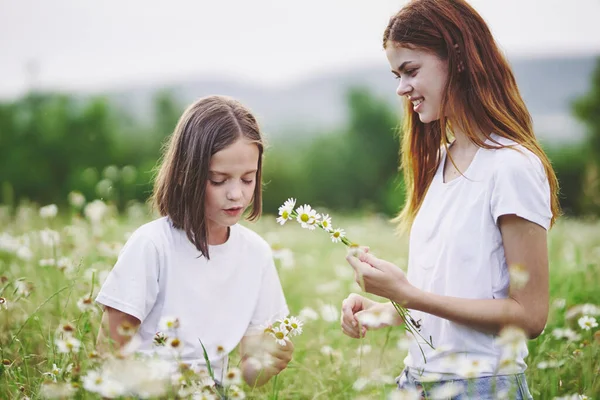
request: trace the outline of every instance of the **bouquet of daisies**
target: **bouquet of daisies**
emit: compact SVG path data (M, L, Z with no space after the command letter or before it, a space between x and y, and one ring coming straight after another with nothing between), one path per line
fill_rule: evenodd
M305 204L295 208L296 204L296 199L290 197L283 205L279 207L277 221L279 224L283 225L288 221L295 220L304 228L310 230L314 230L318 227L327 232L334 243L342 243L348 247L351 252L356 255L360 250L360 246L347 238L345 230L340 228L333 228L331 221L331 217L327 214L320 214L309 205ZM392 301L394 307L405 323L404 326L406 330L414 336L418 336L433 348L432 343L420 335L420 323L414 320L411 316L409 310L401 306L396 302ZM422 352L424 358L424 353Z

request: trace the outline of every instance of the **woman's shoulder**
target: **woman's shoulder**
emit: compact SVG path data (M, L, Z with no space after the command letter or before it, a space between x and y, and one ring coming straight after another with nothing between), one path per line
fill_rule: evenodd
M493 135L486 143L497 148L485 149L493 162L494 171L521 171L525 169L530 170L532 169L537 172L545 175L543 163L538 156L524 146L511 139L497 135Z

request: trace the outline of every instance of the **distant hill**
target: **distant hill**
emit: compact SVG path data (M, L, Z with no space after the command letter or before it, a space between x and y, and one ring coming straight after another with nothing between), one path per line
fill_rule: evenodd
M316 134L339 128L346 121L345 92L351 86L365 86L377 95L386 99L396 107L400 104L395 92L396 83L386 65L379 65L332 73L321 74L286 87L269 88L256 85L206 77L167 84L157 84L114 91L107 93L110 98L139 118L148 117L151 112L151 97L157 90L169 88L183 106L200 97L210 94L223 94L236 97L246 104L256 113L267 135L274 137L286 134ZM572 57L518 58L510 59L522 94L533 116L537 135L548 142L579 140L583 135L583 127L571 117L570 102L587 91L590 84L590 77L596 61L595 55Z

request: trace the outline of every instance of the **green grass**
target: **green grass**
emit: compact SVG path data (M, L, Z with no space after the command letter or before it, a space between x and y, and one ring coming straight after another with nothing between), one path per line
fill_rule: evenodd
M116 219L107 214L100 228L93 229L87 220L74 214L46 220L40 218L36 209L23 208L15 217L0 214L0 296L6 298L9 309L0 309L0 399L38 398L41 385L50 378L47 374L54 364L61 369L72 363L72 371L58 375L58 383L69 379L77 388L83 375L100 361L90 357L101 314L80 311L76 302L84 296L97 293L102 277L111 267L128 233L149 219L136 211ZM547 327L540 337L529 342L530 354L526 361L530 367L526 373L534 398L546 399L577 393L596 398L600 395L600 336L598 328L583 332L577 324L577 317L567 320L564 315L574 306L585 303L600 305L600 224L562 219L550 233L549 242L551 277L551 309ZM396 388L393 380L402 370L405 351L397 346L404 329L394 328L371 332L362 340L350 339L342 334L337 318L330 322L320 319L305 321L304 333L294 339L295 350L293 363L278 377L275 388L273 381L259 389L243 388L249 398L280 399L383 399ZM361 292L354 280L351 267L345 262L345 246L331 242L325 232L303 230L296 224L278 226L272 216L264 216L260 222L246 225L260 233L276 248L288 248L294 253L294 267L286 267L277 260L279 272L291 313L296 315L307 306L319 312L324 305L333 305L338 312L342 301L350 292ZM343 227L354 242L370 246L372 252L406 269L407 260L407 240L394 236L392 224L377 216L344 217L333 215L333 226ZM54 335L60 322L72 322L83 345L76 355L60 354L54 344ZM36 239L36 232L47 227L60 233L59 247L45 246ZM554 339L552 329L569 327L582 336L579 340ZM39 265L40 259L62 258L70 261L72 270ZM31 259L19 258L17 248L31 248ZM75 394L76 398L100 398L80 388ZM538 368L539 363L561 361L563 365L553 368ZM354 387L359 378L367 378L368 385L358 392ZM230 365L236 365L240 357L233 353ZM559 307L562 298L566 306Z

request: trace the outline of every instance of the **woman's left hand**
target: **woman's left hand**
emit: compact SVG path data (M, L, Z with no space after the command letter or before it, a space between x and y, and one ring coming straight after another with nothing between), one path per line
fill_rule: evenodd
M392 300L398 303L402 306L410 308L408 304L412 297L415 291L415 287L410 284L404 272L397 266L385 260L380 259L370 253L362 252L358 252L356 255L348 254L346 259L353 268L355 272L355 279L364 291L373 294Z

